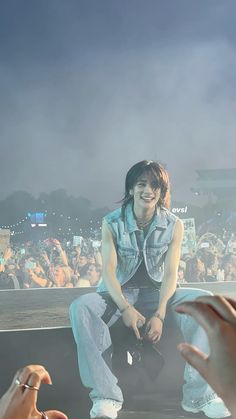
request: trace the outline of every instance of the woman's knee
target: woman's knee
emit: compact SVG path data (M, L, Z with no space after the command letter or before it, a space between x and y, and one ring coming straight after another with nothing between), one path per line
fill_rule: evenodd
M213 295L213 293L212 292L207 290L197 289L195 295L195 299L199 297Z
M100 294L94 293L90 293L81 296L72 302L69 308L70 319L71 318L72 320L75 316L78 320L81 319L85 316L87 317L90 312L90 315L99 315L100 311L104 311L99 307L104 305L106 305L105 304L99 295Z
M212 292L207 290L199 289L195 288L197 289L189 289L189 293L186 293L185 299L191 301L193 301L200 297L205 296L213 295L213 293Z
M69 310L70 318L73 318L74 316L81 315L83 311L87 310L89 304L88 300L87 295L83 295L79 297L70 304Z

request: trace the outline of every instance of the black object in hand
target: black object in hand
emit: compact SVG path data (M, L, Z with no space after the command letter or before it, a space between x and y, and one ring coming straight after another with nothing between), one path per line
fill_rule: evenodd
M159 374L164 365L164 359L162 355L158 349L156 344L146 340L135 340L135 341L127 343L126 349L127 359L127 363L135 369L140 368L144 368L148 375L151 380L155 380Z

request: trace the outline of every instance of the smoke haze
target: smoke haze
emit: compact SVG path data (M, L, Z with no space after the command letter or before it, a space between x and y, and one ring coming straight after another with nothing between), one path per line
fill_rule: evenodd
M70 1L55 0L37 2L9 0L1 3L0 28L0 46L1 50L0 71L0 121L1 161L0 170L2 198L17 190L26 190L35 195L62 187L75 196L85 196L95 205L113 207L123 193L125 174L131 165L142 159L156 159L164 164L170 173L174 199L199 204L199 197L194 197L190 189L196 177L195 169L235 167L236 97L236 80L235 27L236 2L208 1L129 1Z

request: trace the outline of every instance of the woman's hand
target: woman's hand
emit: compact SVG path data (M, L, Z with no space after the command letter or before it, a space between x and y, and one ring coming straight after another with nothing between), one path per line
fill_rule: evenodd
M75 247L76 256L79 257L81 253L81 246L79 245Z
M45 418L52 419L67 419L66 415L60 411L54 410L45 411L44 413L39 411L36 406L37 402L38 392L42 381L46 384L52 384L50 375L42 365L29 365L17 372L10 387L0 400L0 419L41 419Z
M12 255L13 257L13 252L11 248L9 247L5 250L4 255L4 257L5 261L6 261L11 258Z
M236 301L223 296L206 296L200 297L195 301L183 303L176 308L177 312L191 315L205 330L208 337L210 348L210 355L208 356L189 344L185 343L180 344L178 348L185 360L197 370L223 400L236 418L236 325Z
M145 333L145 339L152 341L153 343L157 343L160 339L162 334L163 326L163 322L158 318L154 316L150 318L147 323Z

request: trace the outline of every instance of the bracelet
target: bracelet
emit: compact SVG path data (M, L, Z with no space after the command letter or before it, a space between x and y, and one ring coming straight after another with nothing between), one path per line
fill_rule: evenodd
M157 312L153 314L153 317L155 317L161 320L162 323L164 323L164 318Z
M127 305L125 308L121 309L120 308L120 313L123 314L129 307L130 309L130 305Z

